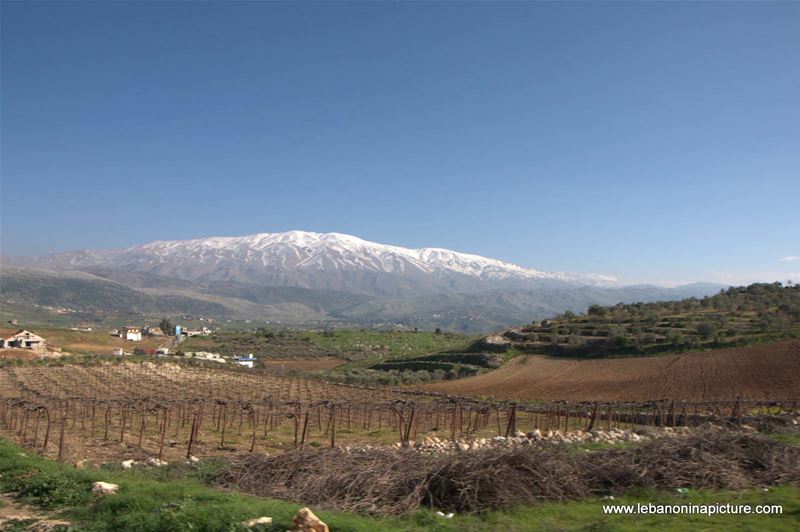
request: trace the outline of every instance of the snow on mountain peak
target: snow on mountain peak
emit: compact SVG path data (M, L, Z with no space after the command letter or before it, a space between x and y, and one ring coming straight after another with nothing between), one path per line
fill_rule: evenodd
M550 280L580 284L612 284L617 281L613 277L591 274L587 275L540 271L485 257L438 248L425 248L413 249L371 242L348 234L295 231L280 233L262 233L238 237L217 237L180 241L157 241L123 250L113 261L122 260L129 263L132 256L139 261L200 265L212 263L220 267L250 268L256 266L281 270L371 271L392 274L409 274L414 272L443 276L457 274L488 281L517 280Z

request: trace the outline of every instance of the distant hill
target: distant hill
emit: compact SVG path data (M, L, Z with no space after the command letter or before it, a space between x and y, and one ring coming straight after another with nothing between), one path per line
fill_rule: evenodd
M47 324L55 314L61 323L63 316L72 314L80 318L101 321L112 315L175 316L212 317L218 319L276 321L292 324L298 324L327 319L328 309L359 302L362 298L349 299L345 296L311 290L286 288L252 287L252 291L241 287L232 288L226 295L218 287L198 285L147 274L137 274L100 272L104 276L78 271L58 272L4 267L0 273L0 304L8 312L21 308L36 314L31 318Z
M787 338L800 338L800 285L784 285L780 283L758 283L743 287L732 287L708 297L646 303L625 304L621 303L612 306L592 305L583 313L566 312L552 318L507 330L500 335L489 338L488 345L514 347L525 351L567 356L607 356L636 355L693 349L735 346Z

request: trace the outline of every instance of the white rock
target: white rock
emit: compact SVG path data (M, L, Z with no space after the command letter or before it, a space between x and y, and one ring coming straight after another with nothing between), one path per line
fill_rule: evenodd
M123 469L131 469L136 462L132 459L128 459L130 460L126 460L121 463Z
M272 524L273 520L271 517L265 517L256 518L245 521L241 523L250 528L256 527L260 525L268 526Z
M115 494L119 491L119 486L115 484L98 481L93 484L92 492L96 495L106 495Z

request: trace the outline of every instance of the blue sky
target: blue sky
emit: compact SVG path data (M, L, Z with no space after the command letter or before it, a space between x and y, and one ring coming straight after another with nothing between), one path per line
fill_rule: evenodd
M800 214L800 3L334 3L2 2L2 252L12 254L36 254L76 248L122 247L148 241L290 230L335 231L408 247L436 246L481 254L540 269L613 274L627 281L749 281L800 277Z

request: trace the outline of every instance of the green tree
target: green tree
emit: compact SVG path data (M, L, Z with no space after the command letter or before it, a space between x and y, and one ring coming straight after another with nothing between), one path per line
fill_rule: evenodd
M608 310L607 308L600 305L591 305L588 309L588 315L601 317L605 316Z
M715 334L716 330L714 326L707 322L700 322L697 327L697 331L700 336L705 339L709 338Z
M168 318L165 318L160 321L159 327L164 334L172 337L175 333L175 327L172 323Z

